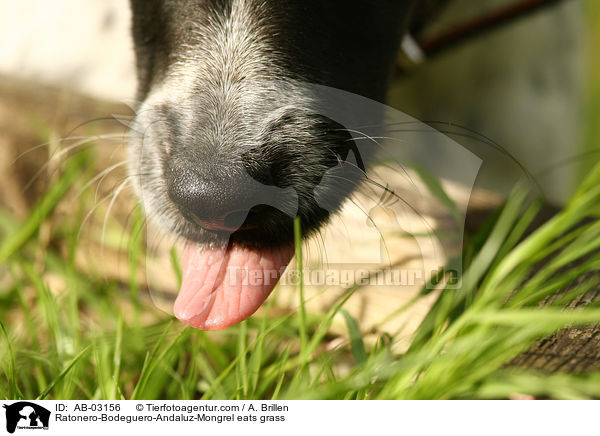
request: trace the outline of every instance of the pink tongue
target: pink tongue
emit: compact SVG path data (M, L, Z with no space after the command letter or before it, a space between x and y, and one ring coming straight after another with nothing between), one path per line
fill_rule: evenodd
M182 285L174 306L175 316L184 323L200 330L219 330L240 322L251 316L268 297L293 255L293 245L269 249L258 250L236 246L225 248L206 248L190 244L185 248Z

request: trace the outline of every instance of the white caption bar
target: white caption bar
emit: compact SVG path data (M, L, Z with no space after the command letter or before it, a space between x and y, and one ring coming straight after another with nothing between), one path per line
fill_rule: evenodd
M351 434L381 434L416 435L429 434L452 435L501 435L542 434L547 435L586 434L596 427L596 402L532 401L473 401L437 402L425 401L411 402L377 401L177 401L0 401L4 408L0 414L0 434L32 435L97 435L124 434L128 431L152 434L173 434L178 431L190 434L243 431L244 436L278 434L305 431L328 435Z

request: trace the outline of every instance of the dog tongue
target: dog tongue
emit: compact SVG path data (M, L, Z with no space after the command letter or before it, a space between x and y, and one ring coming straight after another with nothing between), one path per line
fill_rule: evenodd
M191 244L186 247L183 262L183 275L181 288L174 305L175 316L185 324L201 330L219 330L240 322L251 316L268 297L293 255L293 245L261 250L236 246L217 248L201 247Z

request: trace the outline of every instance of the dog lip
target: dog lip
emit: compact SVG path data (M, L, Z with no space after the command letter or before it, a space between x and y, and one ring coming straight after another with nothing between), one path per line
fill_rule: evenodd
M231 233L235 232L251 230L258 228L257 225L244 224L238 227L229 227L223 223L218 221L202 221L199 225L205 230L221 232L231 232Z
M252 230L258 228L258 225L245 222L246 218L250 211L246 209L241 209L232 211L225 215L209 219L200 218L192 214L184 214L184 217L205 230L217 232L225 232L232 233L240 231ZM236 214L239 218L242 214L244 217L241 224L237 223L241 220L233 218Z
M237 230L239 229L228 227L222 223L218 221L208 221L200 220L199 225L203 228L207 230L232 232Z

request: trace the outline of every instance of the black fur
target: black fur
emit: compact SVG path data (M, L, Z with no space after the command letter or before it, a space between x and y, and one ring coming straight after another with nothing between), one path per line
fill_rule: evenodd
M318 113L319 102L295 83L314 83L344 90L383 102L402 35L419 0L131 0L139 89L140 110L135 126L138 136L130 146L130 169L138 192L151 218L180 236L202 243L226 244L229 239L236 243L255 246L290 243L292 235L292 218L297 212L307 233L317 229L360 182L360 175L320 188L329 206L326 211L317 204L314 194L326 171L344 162L355 148L350 136L343 126ZM361 166L359 155L354 160Z

